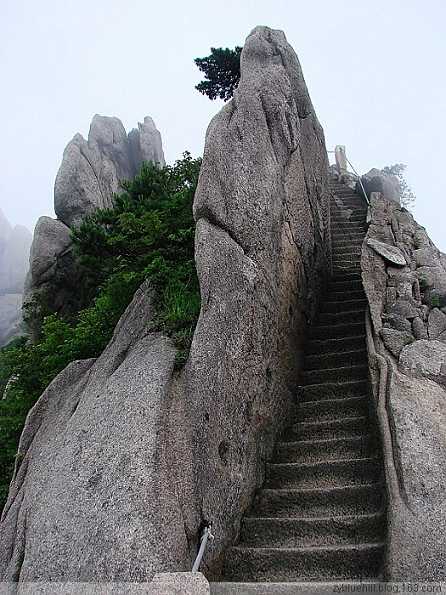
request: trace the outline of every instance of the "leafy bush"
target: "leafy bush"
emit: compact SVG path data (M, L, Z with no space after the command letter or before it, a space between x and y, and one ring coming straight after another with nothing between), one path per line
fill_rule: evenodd
M85 287L89 288L91 305L78 313L75 320L64 320L55 313L45 318L39 343L32 345L22 340L12 343L0 351L0 394L4 393L4 399L0 400L0 508L6 498L9 480L12 475L18 442L27 413L54 377L72 361L98 356L106 346L120 317L144 279L149 278L156 295L156 314L151 328L162 330L173 337L178 349L178 365L185 362L200 308L199 286L194 263L194 239L195 227L192 214L192 204L201 161L185 153L183 159L170 166L161 168L146 162L135 179L122 184L123 192L115 196L114 207L97 211L85 220L73 233L76 256L85 269Z

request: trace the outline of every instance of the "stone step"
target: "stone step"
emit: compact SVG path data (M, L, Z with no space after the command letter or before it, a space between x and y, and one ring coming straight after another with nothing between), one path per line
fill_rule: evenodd
M362 278L361 273L357 272L355 273L345 273L332 275L330 279L330 282L348 281L351 280L362 280Z
M365 321L360 322L333 325L316 325L309 328L309 335L311 339L324 339L339 338L357 336L365 333Z
M303 373L303 378L306 385L336 382L340 382L354 380L368 379L368 367L366 363L356 364L349 366L336 367L312 370L308 370Z
M376 439L369 434L365 435L347 438L337 438L317 440L304 440L293 442L279 442L276 448L274 462L276 463L328 461L349 458L360 458L376 452Z
M363 299L355 300L351 300L347 299L336 302L323 302L321 305L321 313L337 313L362 310L360 311L364 312L368 303L365 298ZM362 286L357 282L355 282L357 287L358 286L361 290ZM348 291L346 291L346 297L350 297Z
M362 348L350 351L313 354L305 357L305 371L315 370L338 367L345 367L360 364L367 365L367 352L365 348L365 343L363 343Z
M349 252L341 252L333 251L332 255L332 259L335 264L339 261L352 262L356 263L360 262L361 257L361 253L359 251L355 253Z
M309 439L321 439L344 438L362 436L370 431L370 422L367 416L363 415L364 416L340 417L323 421L316 421L298 422L287 428L282 435L282 441L295 441Z
M363 458L303 463L271 463L267 465L267 474L265 482L265 488L277 489L304 488L319 488L338 487L375 482L379 480L381 473L381 466L378 458L367 457Z
M327 295L330 295L331 292L343 292L341 291L350 292L353 290L363 290L362 279L359 274L356 278L352 279L333 279L332 277L328 284ZM349 299L354 299L353 297Z
M343 397L335 399L321 399L313 401L300 402L296 408L295 421L300 422L318 421L319 422L352 417L365 416L368 412L368 397L364 396L356 397Z
M251 583L241 582L210 582L210 595L295 595L302 592L306 595L331 595L342 592L357 593L363 592L368 593L379 593L380 589L384 592L386 583L382 583L378 577L378 580L356 581L322 581L276 582Z
M250 582L269 581L324 580L373 578L379 574L384 550L384 544L380 542L365 544L342 545L306 548L248 548L239 546L230 548L224 566L223 577L228 581L245 581Z
M368 386L368 382L366 378L349 381L343 380L339 382L327 382L316 384L301 386L297 387L297 403L310 402L324 400L336 400L342 398L350 398L362 396L367 394Z
M356 254L361 255L361 252L362 244L357 244L359 245L354 246L347 244L348 245L339 246L332 250L333 254Z
M339 272L353 272L358 271L358 273L361 269L359 260L357 263L348 262L342 261L344 262L334 262L332 265L332 269L334 273Z
M383 495L381 482L368 484L338 487L332 487L324 489L262 489L258 491L255 497L253 506L246 518L251 517L318 517L365 514L375 513L381 511L383 507Z
M350 289L352 290L344 289L341 291L333 291L329 287L329 292L326 297L325 303L332 302L339 302L344 300L347 295L350 300L359 300L364 299L365 295L364 291L361 286L361 289ZM362 283L359 280L358 283Z
M366 515L343 516L337 517L305 518L245 518L242 522L240 536L240 544L244 547L251 547L296 548L308 546L312 547L328 545L339 545L383 541L385 533L385 515L381 513L373 513Z
M340 248L347 246L352 247L357 247L361 248L363 244L364 237L350 238L343 238L338 239L332 238L332 250L335 251Z
M313 354L317 354L341 352L359 349L362 349L366 343L365 340L365 334L352 337L329 339L325 340L321 339L310 340L307 343L306 353L310 355Z
M319 323L323 325L334 324L342 324L350 322L359 322L365 319L365 308L361 309L339 312L321 312L317 319Z
M356 236L361 237L365 236L366 231L364 226L354 223L346 223L332 224L331 229L332 238L335 240L339 239L341 235L345 236L350 237Z
M340 230L332 231L332 241L335 248L338 242L348 242L363 241L365 236L365 231L359 230L353 230L352 232Z

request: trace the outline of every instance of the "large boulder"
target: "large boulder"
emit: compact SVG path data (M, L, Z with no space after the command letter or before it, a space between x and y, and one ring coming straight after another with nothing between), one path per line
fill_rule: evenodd
M328 274L329 238L327 175L328 167L323 133L310 100L297 57L282 32L258 26L247 38L241 56L241 80L233 98L213 119L208 128L203 162L194 204L196 220L196 260L201 290L202 306L186 370L185 380L194 424L195 471L203 521L212 520L216 537L207 551L205 563L210 569L226 547L236 538L243 513L250 505L254 491L263 483L265 466L292 401L303 359L302 354L306 325L314 316L322 289Z
M27 280L24 303L25 311L24 317L32 338L35 342L39 337L44 316L50 313L71 314L84 306L82 302L83 296L79 289L82 283L82 272L73 253L70 237L72 227L79 225L84 218L99 208L112 207L114 194L119 190L121 180L134 178L143 161L151 161L160 165L165 165L161 137L152 119L148 117L127 135L124 126L118 118L95 115L92 121L87 141L79 133L70 141L64 152L62 162L56 177L54 193L54 206L57 220L42 216L36 227L31 255L30 272Z
M329 267L329 224L326 151L323 134L309 99L297 57L282 32L260 26L247 38L241 57L241 81L232 101L223 107L208 127L204 157L194 207L196 220L196 259L201 291L201 310L188 361L181 372L174 371L175 351L168 337L149 331L152 309L150 291L143 285L119 324L112 341L98 360L73 363L52 382L29 415L20 445L17 468L0 527L0 576L7 580L111 581L146 580L156 572L191 569L203 525L212 521L216 539L210 543L202 566L210 576L218 574L223 550L237 537L241 518L262 482L275 439L291 407L303 360L302 349L307 323L312 320Z
M133 178L144 160L149 160L164 165L164 158L160 134L157 130L153 121L149 116L144 119L144 123L127 135L124 126L118 118L95 115L91 124L87 141L78 133L67 146L64 152L62 163L56 177L54 193L54 204L57 217L68 226L77 225L88 214L98 208L111 207L114 193L118 191L120 180Z
M390 200L400 204L401 196L401 188L397 177L386 173L381 170L374 168L372 168L369 172L361 177L362 186L370 199L373 192L379 192L388 200ZM358 187L358 191L363 189Z
M387 579L396 581L419 580L444 581L446 577L445 549L446 515L444 504L446 457L446 316L443 310L446 303L446 273L445 258L432 243L425 230L417 223L409 212L381 194L372 196L370 214L371 220L361 258L363 282L369 304L371 317L369 349L370 367L379 414L383 435L389 438L383 441L389 492L389 529L386 568ZM376 357L382 362L376 366Z
M53 381L30 412L21 438L15 474L0 525L0 577L7 581L47 581L60 580L83 581L148 581L159 568L170 570L180 567L189 554L183 523L176 505L175 485L170 470L167 429L172 401L170 394L175 353L171 340L159 333L146 333L153 313L152 294L146 283L136 293L134 299L121 319L109 344L99 359L73 362Z

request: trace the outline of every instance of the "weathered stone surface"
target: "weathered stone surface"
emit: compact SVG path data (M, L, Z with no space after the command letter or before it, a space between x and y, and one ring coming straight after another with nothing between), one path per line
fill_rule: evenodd
M389 434L389 440L384 441L386 456L387 479L392 476L389 465L397 470L399 490L389 489L389 533L385 575L388 580L445 580L446 570L444 557L446 516L444 501L446 457L446 344L445 313L440 309L446 305L446 260L431 242L424 229L417 224L410 213L395 202L374 196L371 201L371 219L361 259L363 282L373 320L373 345L379 354L386 354L385 347L395 356L397 363L387 356L387 372L385 378L386 393L375 397L385 403L385 412L380 415L383 435ZM389 243L399 249L409 266L385 268L383 260L368 244L375 241ZM370 365L372 375L377 363L371 354ZM415 339L404 329L410 321ZM375 378L373 387L380 386ZM382 324L393 328L381 328Z
M71 314L84 306L79 288L82 283L82 273L71 250L70 231L72 227L78 225L86 215L98 208L109 207L113 205L113 194L118 191L121 180L133 178L144 161L152 161L164 166L164 158L161 137L152 119L148 116L128 136L119 118L95 115L92 121L87 141L78 133L65 148L62 163L56 177L54 193L54 205L58 220L53 220L48 217L42 217L37 224L31 255L31 270L26 284L24 317L33 340L37 339L40 333L42 318L49 313Z
M31 247L30 256L30 272L32 276L34 286L38 287L44 282L49 280L53 276L58 257L66 251L71 245L70 230L65 224L60 221L47 217L41 217L37 222Z
M430 311L428 319L428 331L429 339L437 339L446 329L446 314L439 310L438 308L434 308L434 309Z
M152 315L151 292L144 284L118 324L109 344L99 359L74 362L55 378L29 414L19 447L19 462L0 524L0 576L5 580L42 581L60 580L77 581L148 581L156 571L182 569L190 554L177 501L174 467L170 458L168 430L174 399L170 391L175 354L171 341L159 333L147 333L147 327ZM190 462L180 446L188 429L176 426L176 455L183 457L175 461L186 478Z
M444 581L446 574L446 520L444 496L446 492L446 390L431 380L415 378L395 371L392 375L388 403L393 429L394 451L400 482L401 498L390 506L387 563L387 579L397 581ZM401 359L418 351L421 343L437 343L433 341L418 341L402 349ZM434 353L438 345L433 348Z
M397 330L389 328L381 328L381 334L384 344L389 351L397 358L398 358L403 347L408 344L414 341L414 339L411 333L406 331Z
M428 339L428 334L426 325L420 317L418 317L413 319L412 323L412 327L413 333L416 339Z
M388 261L396 265L404 266L406 265L406 261L403 254L400 249L394 246L369 238L366 243L373 248L378 254Z
M151 118L146 117L138 130L132 131L131 138L127 136L124 126L118 118L95 115L92 121L87 142L80 134L76 134L65 150L61 166L56 177L54 195L55 212L58 218L70 227L79 223L85 215L96 209L111 206L114 193L118 190L120 180L134 178L143 160L152 160L164 165L164 158L160 135Z
M380 170L373 168L366 174L361 177L362 184L368 196L375 192L382 194L385 199L393 201L398 204L400 203L401 191L397 176L386 174Z
M165 573L155 575L148 591L149 595L206 595L210 594L210 586L203 574L196 572L185 572L181 573Z
M387 328L392 328L401 331L407 332L411 332L412 326L409 320L403 317L396 314L383 314L382 318L383 320L383 326Z
M227 103L212 121L207 131L205 151L194 206L197 221L196 258L202 297L202 307L186 371L188 394L195 396L191 404L196 422L195 447L203 519L212 519L216 537L206 554L205 563L209 568L236 535L240 519L264 477L264 462L271 453L275 437L292 401L292 393L302 361L302 344L305 325L314 315L320 289L328 270L327 252L329 248L327 166L323 134L310 101L297 57L281 32L259 26L247 38L241 57L241 81L232 101Z
M408 375L415 377L424 377L435 381L441 384L445 384L446 378L446 345L441 342L433 340L418 340L407 346L402 350L399 363L401 370Z

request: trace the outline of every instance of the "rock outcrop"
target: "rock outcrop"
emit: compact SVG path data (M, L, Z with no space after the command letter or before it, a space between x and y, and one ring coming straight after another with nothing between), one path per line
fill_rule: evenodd
M48 312L57 312L63 315L76 311L82 306L78 288L82 278L82 272L76 264L71 248L70 229L80 223L83 218L97 209L112 206L113 196L119 189L120 180L134 178L143 161L151 161L160 165L165 165L161 137L152 119L148 117L127 135L123 125L118 118L94 115L87 140L77 133L67 146L55 181L54 206L57 219L42 217L37 224L31 252L30 274L26 284L25 303L25 320L35 341L39 336L42 319Z
M65 149L61 166L56 177L54 195L54 207L58 219L70 227L77 224L88 214L98 208L103 208L112 206L113 194L118 191L120 180L134 178L142 162L150 160L161 165L165 164L160 134L157 130L152 119L148 117L127 135L124 126L118 118L95 115L92 121L87 141L79 133L72 139Z
M387 573L390 580L446 580L446 514L444 496L446 488L446 257L431 242L424 228L418 225L410 213L393 200L388 200L379 194L371 194L371 222L362 251L363 284L369 301L371 318L369 351L370 367L387 456L387 477L389 489L389 537Z
M275 438L289 409L303 360L302 354L306 323L313 319L320 295L327 278L330 245L328 183L327 179L328 165L323 133L312 106L297 57L282 32L259 26L247 38L241 57L241 80L233 99L214 117L207 131L205 153L194 205L196 221L196 260L201 289L202 307L186 371L187 394L194 397L190 404L195 419L194 448L198 494L203 520L212 520L217 537L209 549L206 561L210 568L237 536L242 513L250 504L253 492L263 483L265 462L270 457Z
M32 234L26 227L18 225L14 227L11 226L0 209L0 347L21 332L21 308L25 277L28 269L29 254Z
M212 522L216 538L207 549L204 565L209 576L218 573L223 550L236 539L242 515L250 505L256 488L261 485L276 434L284 424L303 362L302 350L307 322L312 320L329 268L330 244L327 176L328 166L323 134L312 106L297 57L281 32L259 26L248 36L241 56L241 80L234 97L212 121L208 129L204 157L194 207L196 221L196 261L201 290L201 310L188 361L180 374L173 372L175 352L169 339L148 330L151 313L150 290L142 286L117 328L113 339L98 361L74 362L53 381L30 413L21 442L18 466L0 525L0 577L9 580L148 580L155 571L190 570L204 522Z

